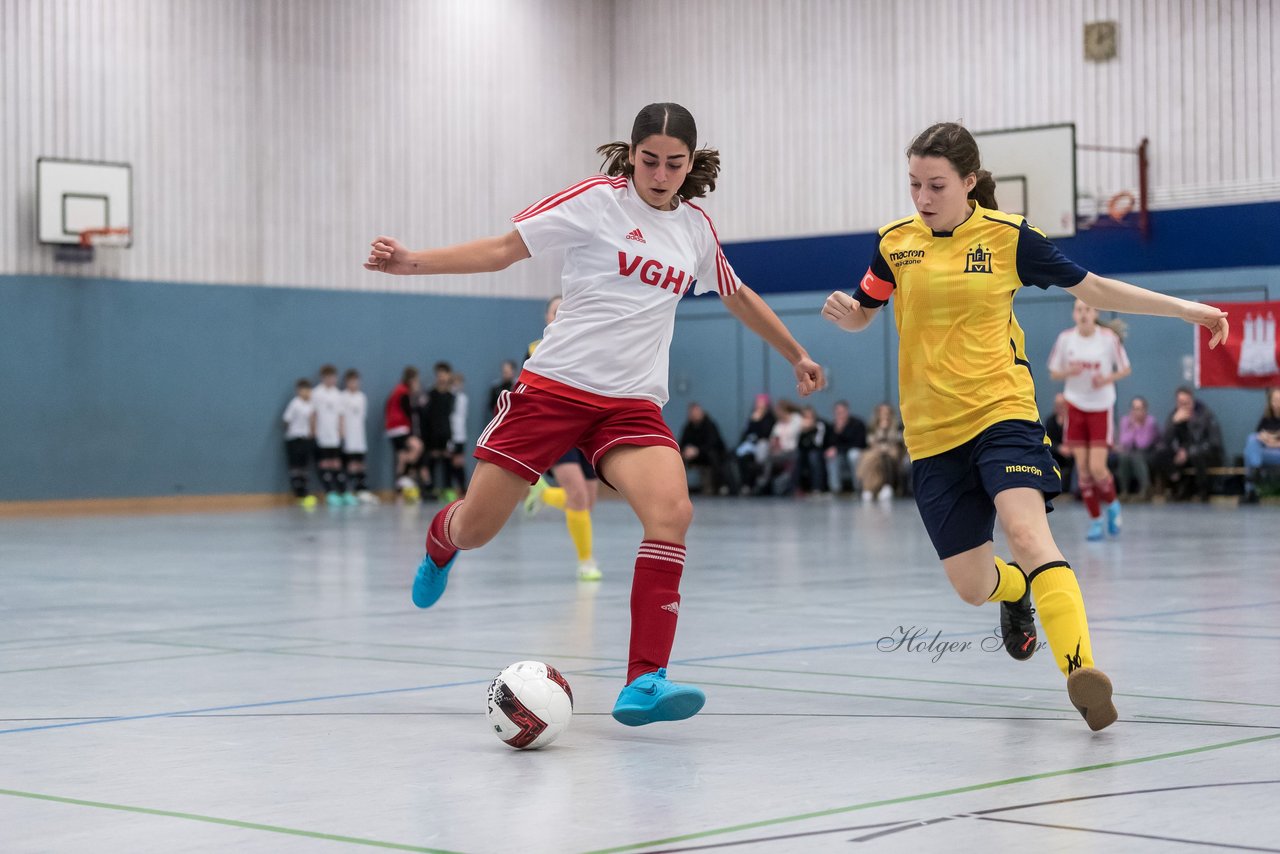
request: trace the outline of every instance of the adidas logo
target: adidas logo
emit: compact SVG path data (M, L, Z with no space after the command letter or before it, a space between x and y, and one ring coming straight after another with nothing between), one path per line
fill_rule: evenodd
M641 229L636 228L626 235L626 240L633 240L642 243L647 243L640 230Z
M680 602L677 601L661 606L662 610L668 611L678 616L679 612L679 603Z

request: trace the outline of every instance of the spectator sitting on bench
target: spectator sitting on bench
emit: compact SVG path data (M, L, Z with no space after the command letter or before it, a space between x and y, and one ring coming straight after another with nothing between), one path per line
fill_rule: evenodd
M1266 390L1266 407L1254 433L1249 436L1245 444L1244 459L1246 469L1244 503L1257 503L1259 499L1256 482L1263 467L1280 467L1280 387L1273 387Z
M1192 484L1184 474L1184 468L1194 469L1194 486L1203 502L1208 500L1210 488L1208 468L1222 464L1223 444L1219 423L1212 411L1202 402L1197 400L1189 387L1183 386L1176 391L1176 405L1167 422L1152 458L1152 468L1157 481L1174 489L1176 500L1185 500L1191 497Z
M704 492L726 494L735 487L733 475L724 441L716 423L709 417L699 403L691 402L688 407L688 417L680 438L681 449L687 472L700 468L701 480L699 485Z
M1130 497L1140 500L1147 500L1150 487L1150 473L1149 458L1160 436L1160 429L1156 419L1149 414L1147 401L1140 395L1132 399L1129 412L1121 419L1118 442L1115 449L1117 489L1123 494L1129 491L1131 484L1137 487Z

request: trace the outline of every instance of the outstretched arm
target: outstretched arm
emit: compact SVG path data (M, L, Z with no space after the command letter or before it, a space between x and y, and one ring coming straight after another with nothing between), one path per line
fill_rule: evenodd
M368 259L364 264L365 269L398 275L459 274L500 271L523 259L530 257L530 253L518 231L513 230L506 234L435 249L409 250L393 238L380 236L373 241Z
M1229 326L1226 313L1210 306L1162 294L1120 281L1088 273L1082 281L1069 289L1072 294L1096 309L1179 318L1187 322L1207 327L1213 335L1208 345L1212 348L1226 341L1229 335Z
M803 397L826 386L822 367L812 360L804 349L794 338L778 316L756 293L744 284L740 284L735 292L722 298L727 308L739 321L769 344L793 366L797 382L797 392Z

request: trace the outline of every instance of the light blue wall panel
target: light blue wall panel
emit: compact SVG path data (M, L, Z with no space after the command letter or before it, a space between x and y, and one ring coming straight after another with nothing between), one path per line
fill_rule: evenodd
M287 487L279 417L299 376L314 377L324 361L361 370L369 400L370 465L376 487L389 484L391 463L382 431L382 405L406 363L428 372L433 361L446 358L469 377L470 435L473 440L488 419L482 411L502 358L517 358L542 328L542 301L355 293L284 288L245 288L112 280L0 276L0 388L8 402L0 423L0 500L24 500L283 491Z

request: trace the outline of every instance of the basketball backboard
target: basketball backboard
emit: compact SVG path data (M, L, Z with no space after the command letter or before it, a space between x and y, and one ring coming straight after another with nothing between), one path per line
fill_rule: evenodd
M1076 235L1076 157L1075 124L1064 124L973 133L980 149L983 167L991 172L996 181L996 199L1001 210L1021 215L1051 238L1070 237Z
M45 244L80 244L82 235L86 231L106 229L131 229L132 200L131 181L131 168L129 164L45 158L37 160L37 226L39 242ZM129 241L119 245L130 246Z

